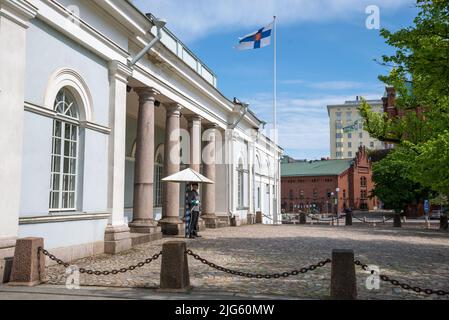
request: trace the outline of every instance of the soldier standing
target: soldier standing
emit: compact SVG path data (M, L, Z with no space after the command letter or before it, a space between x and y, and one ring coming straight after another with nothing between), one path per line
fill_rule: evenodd
M198 230L198 222L200 214L200 196L198 192L198 183L192 183L190 191L187 192L186 197L186 237L192 238L199 237Z

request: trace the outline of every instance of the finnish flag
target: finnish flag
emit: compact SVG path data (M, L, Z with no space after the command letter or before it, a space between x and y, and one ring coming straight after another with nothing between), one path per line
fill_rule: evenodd
M239 44L235 48L238 50L245 50L262 48L271 44L271 39L273 31L273 27L274 21L272 23L263 28L262 28L255 32L240 38L239 39Z

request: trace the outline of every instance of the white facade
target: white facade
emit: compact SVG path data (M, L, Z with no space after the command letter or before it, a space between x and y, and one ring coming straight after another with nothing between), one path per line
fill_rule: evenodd
M244 223L259 210L267 216L264 223L274 223L280 210L280 196L279 161L283 150L260 133L263 122L249 112L235 125L243 111L219 92L215 75L178 40L168 30L164 30L162 39L137 65L130 67L127 62L154 38L152 21L126 1L46 0L0 0L0 147L2 151L0 175L0 258L11 256L16 238L31 236L43 237L47 248L57 250L68 258L76 258L104 251L105 229L127 229L127 223L133 219L133 195L137 125L139 117L139 103L138 88L152 88L161 106L154 108L154 131L151 135L154 143L154 219L160 219L164 209L158 198L163 169L165 127L167 106L177 103L181 108L180 129L188 133L190 117L195 116L201 118L202 134L210 124L216 127L216 154L215 215L226 218L232 216ZM184 138L181 147L183 155L189 154L191 147ZM189 165L188 156L182 164Z

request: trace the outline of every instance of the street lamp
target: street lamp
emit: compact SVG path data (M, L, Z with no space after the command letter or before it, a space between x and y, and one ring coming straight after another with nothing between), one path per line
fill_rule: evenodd
M333 215L335 202L334 192L331 192L331 208L332 213ZM333 202L332 200L333 198L334 200Z
M336 190L336 199L335 203L336 202L337 218L337 227L339 224L339 211L338 200L340 199L338 199L340 188L337 187Z

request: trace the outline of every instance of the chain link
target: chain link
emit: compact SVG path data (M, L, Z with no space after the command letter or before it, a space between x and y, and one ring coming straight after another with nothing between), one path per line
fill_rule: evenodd
M396 286L400 286L402 289L416 292L417 293L424 293L428 295L435 294L440 296L449 295L449 292L442 290L423 289L417 286L412 286L408 284L404 283L402 283L397 280L392 279L386 275L379 275L379 276L382 281L389 282L393 285ZM369 269L368 265L362 263L358 260L356 260L354 265L360 266L363 270L372 272L370 273L374 275L375 270L369 270Z
M295 276L299 274L303 274L309 271L312 271L320 267L324 267L327 264L332 261L329 259L320 262L314 265L311 265L308 267L301 268L300 270L294 270L290 272L279 273L267 274L263 274L257 273L257 274L245 272L238 271L219 266L203 258L196 254L191 250L186 250L186 253L202 263L212 268L223 272L242 277L250 278L263 279L273 279L271 278L277 279L282 277L285 278L291 276Z
M357 220L363 223L368 224L379 224L384 223L388 221L393 219L395 217L385 218L383 215L383 220L375 221L366 221L361 219L357 217L353 214L352 213L352 217Z
M162 251L158 252L160 253L155 254L150 258L148 258L144 261L137 263L136 265L132 265L126 268L117 269L101 271L95 270L91 270L83 268L79 268L79 273L85 273L91 275L102 276L102 275L106 276L112 274L124 273L128 271L131 271L144 266L158 259L162 255ZM70 264L61 260L57 258L46 250L41 247L39 249L39 254L41 252L59 265L62 265L67 268L71 265Z

